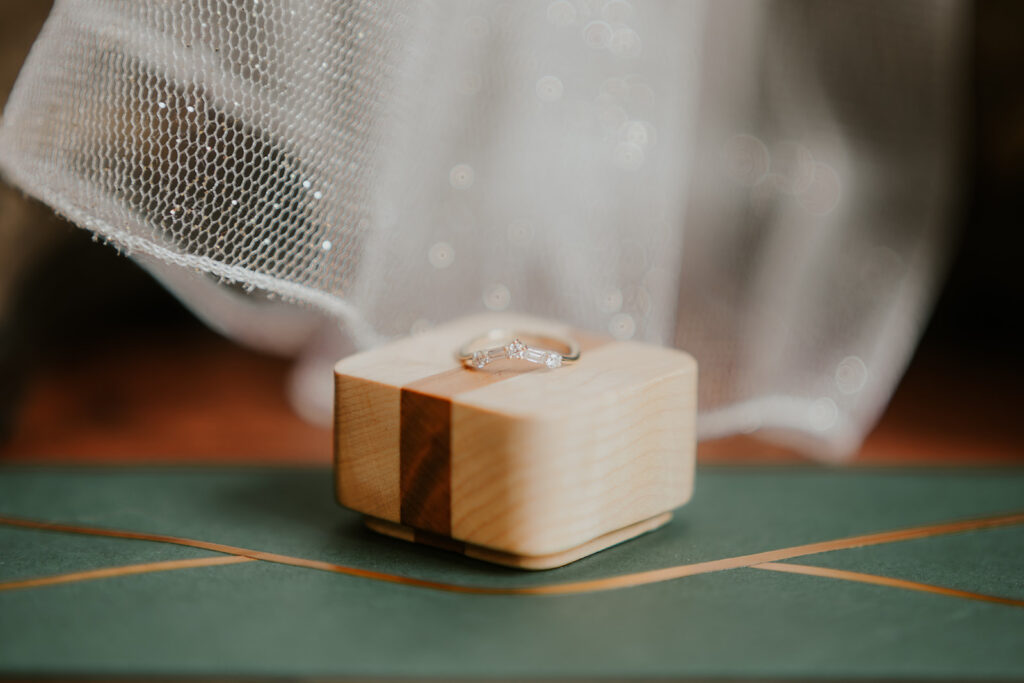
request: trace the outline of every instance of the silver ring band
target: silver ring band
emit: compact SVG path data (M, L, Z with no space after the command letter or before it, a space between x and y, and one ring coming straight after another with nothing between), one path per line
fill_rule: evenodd
M461 346L456 353L456 358L468 368L482 369L491 362L506 359L519 359L538 364L554 369L564 364L578 360L580 356L580 348L575 340L563 336L498 329L494 329L469 341Z

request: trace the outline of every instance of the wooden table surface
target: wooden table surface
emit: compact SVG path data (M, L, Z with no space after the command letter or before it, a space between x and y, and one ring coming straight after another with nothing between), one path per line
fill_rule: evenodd
M167 330L129 330L92 349L82 349L78 357L59 360L35 372L28 383L10 438L0 446L0 462L184 463L188 462L330 464L330 430L308 424L294 414L285 397L288 361L249 351L195 325ZM1019 381L996 359L977 359L971 364L957 363L948 352L926 351L916 356L885 414L851 463L855 465L950 464L1024 464L1024 429L1018 415ZM702 443L698 449L701 462L728 463L792 463L804 457L745 437Z

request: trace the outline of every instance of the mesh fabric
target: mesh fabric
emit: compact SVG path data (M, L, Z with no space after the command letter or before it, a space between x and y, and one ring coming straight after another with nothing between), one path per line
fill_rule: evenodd
M701 430L705 438L755 430L823 456L851 453L883 407L913 347L935 288L953 182L960 13L957 3L675 2L586 1L417 3L407 2L90 0L58 2L11 95L0 130L0 165L10 181L139 259L212 324L245 342L305 357L298 367L293 392L308 415L329 419L329 367L338 355L481 309L521 311L558 318L623 339L681 345L701 363Z

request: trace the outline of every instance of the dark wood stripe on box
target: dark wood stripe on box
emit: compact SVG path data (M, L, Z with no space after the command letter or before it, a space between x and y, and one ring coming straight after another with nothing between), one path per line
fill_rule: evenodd
M525 370L488 372L472 371L459 367L409 384L401 389L400 446L400 522L417 530L448 537L451 531L450 449L452 397L460 393L482 387L508 377L520 374Z
M450 538L451 528L451 421L452 399L457 395L526 373L542 370L541 366L517 362L500 362L482 370L469 370L461 366L412 382L402 388L400 402L400 523L418 530L416 540L429 545L439 546L440 542L434 535ZM586 333L577 333L577 340L584 351L599 347L610 340ZM449 544L459 543L448 538L446 548L456 549Z
M400 519L403 524L445 535L450 534L450 416L451 408L449 400L403 388L401 392L400 475Z

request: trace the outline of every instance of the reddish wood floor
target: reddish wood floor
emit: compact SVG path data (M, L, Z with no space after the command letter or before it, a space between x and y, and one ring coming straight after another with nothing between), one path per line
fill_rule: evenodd
M99 462L110 463L197 462L329 464L331 432L302 422L290 409L284 396L288 362L243 349L208 332L191 329L158 336L127 338L116 345L38 372L29 384L11 438L0 446L0 460L8 462ZM884 416L855 459L859 464L940 464L1009 463L1024 464L1024 430L1019 415L1019 381L995 364L958 365L937 354L925 354L916 358ZM802 457L746 438L700 444L700 456L703 462L796 462Z

